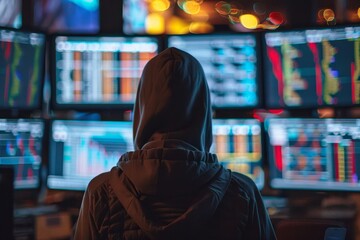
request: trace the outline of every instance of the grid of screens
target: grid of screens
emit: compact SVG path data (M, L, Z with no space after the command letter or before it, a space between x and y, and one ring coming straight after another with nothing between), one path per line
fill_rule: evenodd
M88 108L111 107L115 105L123 106L132 105L135 101L137 87L143 69L146 63L159 52L159 47L158 38L137 36L139 37L79 36L58 36L54 38L54 44L55 56L53 69L55 76L53 76L54 81L52 98L53 97L54 108L80 108L84 109Z
M301 30L297 31L290 31L268 32L264 34L265 41L264 48L264 72L266 103L269 108L280 108L284 107L297 108L314 108L324 106L351 106L360 104L360 26L354 27L345 27Z
M15 180L14 185L16 189L34 189L39 187L40 181L40 170L42 159L44 128L44 124L43 120L27 119L0 119L0 166L14 167L14 175Z
M360 119L316 119L286 118L275 118L265 120L265 126L269 141L268 151L270 171L270 185L275 188L286 189L299 189L314 190L337 191L360 191L360 185L359 179L360 173L360 167L359 163L360 155Z
M98 32L100 27L99 18L99 0L59 0L55 1L51 0L34 0L34 25L45 31L50 32L71 32L90 33L94 33Z
M224 167L232 170L233 171L242 173L248 176L254 180L258 188L262 189L264 185L264 172L262 168L262 153L261 126L259 121L255 119L213 119L213 135L214 139L211 151L217 154L219 161Z
M0 29L0 109L27 109L31 110L36 109L40 109L42 100L45 57L45 34L17 31L5 29Z
M233 35L212 35L190 36L170 36L168 39L168 46L179 48L191 54L199 60L204 70L209 86L211 93L212 105L217 108L249 108L258 106L260 101L258 74L258 42L256 36L251 34L235 34Z
M9 27L20 28L22 25L22 0L1 0L0 3L0 26Z
M96 121L55 120L51 123L50 140L49 173L47 181L47 186L52 189L75 190L84 191L91 179L100 173L108 171L116 165L121 155L126 152L133 150L132 127L132 122Z

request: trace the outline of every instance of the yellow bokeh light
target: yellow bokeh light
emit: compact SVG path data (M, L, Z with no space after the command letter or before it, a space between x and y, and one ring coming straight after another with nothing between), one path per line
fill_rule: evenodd
M168 8L169 10L170 5L170 1L168 0L152 0L150 3L150 9L151 11L155 11L159 12L166 11Z
M159 14L155 13L151 13L153 14L149 14L146 19L146 32L149 34L163 34L165 31L165 20L163 16Z
M210 16L209 15L205 10L201 9L198 14L194 14L191 16L192 20L201 22L205 22L209 20Z
M203 34L212 32L214 29L214 27L210 24L206 22L192 22L190 25L189 29L191 33L198 34Z
M178 17L174 16L171 16L166 22L166 32L169 34L185 34L189 33L189 23Z
M326 21L333 21L335 18L335 14L333 10L331 9L325 9L323 13L323 16Z
M245 15L241 15L239 19L240 19L241 24L246 28L249 29L253 29L257 28L259 22L257 17L251 14L243 14Z
M360 6L357 11L357 14L360 19Z
M186 13L191 14L195 14L199 13L200 9L200 4L198 2L190 0L191 1L186 1L183 6L183 9Z

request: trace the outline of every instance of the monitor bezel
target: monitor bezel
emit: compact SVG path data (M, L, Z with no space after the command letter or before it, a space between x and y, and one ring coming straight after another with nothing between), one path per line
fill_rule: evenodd
M122 38L126 39L137 38L145 38L154 39L157 43L158 49L157 54L163 50L163 41L159 35L135 35L131 36L122 34L115 33L109 34L111 33L93 33L95 34L87 33L82 34L80 33L56 33L49 35L49 71L51 91L50 102L50 108L53 110L67 110L84 111L88 111L105 112L113 109L122 110L132 110L135 103L113 103L109 102L103 103L61 103L57 102L56 97L56 87L57 82L56 75L56 37L72 37L76 38L78 37L85 38L100 38L104 37L109 38Z
M238 37L251 36L255 38L256 44L255 48L257 60L256 63L256 81L257 89L256 93L257 97L257 104L253 105L235 106L218 106L212 105L213 110L218 111L234 111L232 110L248 111L253 110L264 107L264 101L263 94L264 96L262 77L263 79L262 68L262 57L261 46L262 48L261 39L261 32L215 32L217 33L197 34L169 34L165 36L164 41L164 45L167 49L170 46L169 42L171 37L187 38L191 38L193 37L198 38L202 38L206 39L208 37L219 37L219 39L226 38L234 37Z

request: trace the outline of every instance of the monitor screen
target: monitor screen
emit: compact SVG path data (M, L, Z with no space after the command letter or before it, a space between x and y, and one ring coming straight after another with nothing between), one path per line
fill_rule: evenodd
M44 121L40 119L0 119L0 167L3 166L14 168L14 178L15 180L14 185L15 189L37 189L40 185L40 178L41 180L40 172L43 156L43 142L45 126L44 125Z
M8 29L0 28L0 109L7 110L17 109L26 110L33 110L41 108L43 88L45 61L45 44L46 40L44 34L38 33L20 31L16 31Z
M211 152L216 153L219 161L224 167L232 170L233 171L242 173L253 179L259 189L262 189L264 185L264 172L262 166L262 147L261 126L259 121L255 119L213 119L213 144L211 148Z
M138 83L143 69L146 63L158 53L159 49L159 43L157 38L141 36L133 37L87 36L56 36L53 40L53 46L54 54L52 71L53 86L52 102L54 108L83 109L100 109L118 106L127 107L132 106L135 100Z
M53 120L50 129L49 170L48 174L47 185L50 189L56 189L82 191L85 190L88 184L92 178L103 172L110 171L117 163L121 155L128 151L133 151L132 122L128 121L117 121L57 120Z
M360 62L359 58L360 38L360 26L347 27L340 27L316 29L310 29L287 31L268 32L264 34L264 65L265 99L268 108L313 108L325 106L351 106L360 104Z
M281 189L295 189L329 191L360 191L360 186L359 178L360 174L360 167L359 163L360 155L360 119L330 119L286 118L273 118L265 120L265 127L268 139L268 152L270 175L270 187Z
M0 3L0 26L7 27L20 28L22 25L22 0L1 0Z
M65 32L88 33L96 33L100 30L99 11L99 0L55 0L57 1L49 0L33 0L34 22L34 26L51 33L56 32Z
M211 93L211 99L214 108L251 108L259 106L260 101L259 72L259 68L258 43L256 35L252 34L235 34L223 35L219 34L217 35L202 35L196 36L182 35L169 37L167 42L168 46L181 49L193 55L201 64L204 70Z

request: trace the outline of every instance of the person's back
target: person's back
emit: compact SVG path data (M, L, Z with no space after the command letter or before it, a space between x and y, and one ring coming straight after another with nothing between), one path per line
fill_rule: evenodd
M133 129L135 150L122 155L117 166L109 172L101 174L92 180L85 194L74 234L74 239L222 239L276 239L272 226L258 190L252 180L245 176L225 169L220 165L215 154L208 153L212 142L211 105L209 91L202 67L197 60L187 53L175 48L168 48L148 62L144 70L139 84L134 111Z

